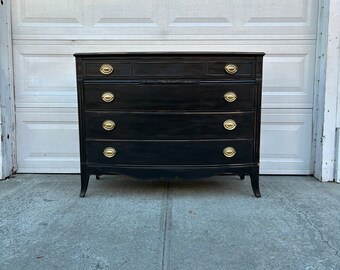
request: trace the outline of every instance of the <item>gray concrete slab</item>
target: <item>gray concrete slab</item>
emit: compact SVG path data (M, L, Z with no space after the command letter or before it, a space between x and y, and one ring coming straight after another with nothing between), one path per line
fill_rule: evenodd
M255 198L251 190L249 178L241 182L237 177L217 177L190 182L177 179L171 181L159 180L144 182L121 176L105 176L98 180L91 178L86 198L79 198L80 179L78 175L18 175L11 179L0 182L0 269L170 269L215 269L340 269L340 185L333 183L321 183L311 177L303 177L261 176L262 198Z
M188 183L179 182L171 187L171 223L167 238L172 240L167 246L168 254L168 269L257 269L340 269L340 255L338 251L340 247L340 210L339 206L340 186L332 183L323 184L310 177L268 177L261 177L261 189L263 197L258 200L251 196L251 189L247 180L242 182L232 181L223 181L220 176L210 182L206 181L192 186Z
M0 183L0 196L1 202L0 219L0 237L2 243L0 247L0 269L144 269L160 269L162 263L163 249L163 229L165 209L164 193L166 184L162 182L147 183L114 177L100 180L91 179L91 184L87 197L79 198L79 176L71 175L20 175L13 179Z

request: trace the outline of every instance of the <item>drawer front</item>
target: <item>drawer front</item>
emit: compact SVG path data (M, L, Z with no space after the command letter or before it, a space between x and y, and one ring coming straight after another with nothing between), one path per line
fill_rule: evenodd
M254 122L255 112L237 113L143 113L130 113L108 112L86 112L85 116L86 122L86 137L96 139L127 139L154 140L187 139L227 139L250 138L254 137Z
M230 164L253 163L253 140L235 140L213 141L166 141L162 142L146 141L95 141L87 140L87 163L92 164L104 164L108 165L112 164L123 165L213 165Z
M175 58L131 59L108 58L104 59L88 59L84 61L84 77L90 77L108 79L118 77L129 77L139 79L142 77L151 79L158 78L190 78L217 77L228 80L255 79L255 57L207 57L179 58Z
M214 83L180 84L108 84L94 84L86 83L84 86L84 101L86 110L131 110L135 111L144 110L152 110L197 111L229 111L254 110L255 106L255 97L258 85L249 83L242 84L232 83ZM112 98L108 98L105 102L105 96L109 93Z

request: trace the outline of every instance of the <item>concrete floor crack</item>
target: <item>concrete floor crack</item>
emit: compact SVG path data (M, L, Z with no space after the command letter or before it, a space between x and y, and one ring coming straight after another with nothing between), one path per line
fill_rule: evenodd
M334 255L340 258L339 251L339 250L333 247L330 242L326 239L325 238L321 230L312 222L310 220L307 214L299 209L293 206L292 208L293 208L299 212L299 213L303 215L305 220L307 221L309 225L317 231L320 236L321 241L325 243L329 248L335 252ZM290 201L289 202L291 205Z
M165 270L170 269L170 252L171 234L170 236L171 229L171 225L172 201L170 187L170 183L168 179L167 184L165 198L165 203L164 207L165 207L164 227L163 242L162 263L162 270Z
M308 214L296 207L294 203L291 201L290 197L289 197L284 194L280 194L267 183L267 184L272 190L272 191L276 193L276 195L286 200L288 205L303 216L304 220L314 229L318 232L319 235L322 242L326 244L329 248L330 250L334 251L334 255L340 258L339 250L332 245L325 237L322 232L310 219L308 215Z

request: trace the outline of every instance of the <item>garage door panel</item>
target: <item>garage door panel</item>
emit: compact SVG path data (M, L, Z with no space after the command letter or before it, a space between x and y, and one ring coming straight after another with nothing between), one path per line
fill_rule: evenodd
M269 0L256 0L248 1L244 0L243 3L249 5L245 12L245 26L254 27L269 27L276 28L280 27L305 28L305 32L309 29L311 33L315 33L318 1L316 0L301 0L297 1L289 0L273 1Z
M48 35L48 38L58 39L62 38L71 39L97 36L97 38L104 39L103 35L116 39L124 38L135 39L142 35L149 38L154 37L161 39L169 38L174 39L181 38L186 35L201 39L207 39L206 35L219 35L219 39L227 39L233 36L253 36L264 35L260 38L272 39L279 32L280 37L296 35L299 39L303 35L316 39L316 28L318 0L301 0L297 1L289 0L282 1L272 0L241 1L233 0L219 0L215 1L203 0L190 1L168 0L133 1L111 0L76 0L64 1L20 0L13 2L13 33L16 38L32 38L31 35L38 35L43 39L43 35Z
M263 108L313 108L314 73L315 53L315 46L304 46L302 50L296 46L287 46L285 52L268 52L265 58L263 69L263 74L266 74L263 78Z
M14 50L14 71L18 158L19 172L79 172L79 161L77 113L77 99L75 65L73 54L77 52L180 51L265 51L263 78L261 157L261 173L294 174L310 174L313 95L318 13L319 0L251 0L190 0L186 1L174 0L73 0L65 1L19 0L12 2L12 27Z
M66 109L52 111L48 109L41 109L37 110L31 109L18 109L16 115L18 148L17 146L18 156L18 172L32 173L37 172L49 172L54 173L79 172L79 146L77 113L75 109L70 110Z
M205 27L220 27L225 28L236 27L233 23L234 15L233 17L234 5L234 0L219 0L215 1L214 5L211 5L211 1L203 0L193 0L185 1L175 0L173 1L169 1L169 5L167 26L171 29L173 27L182 28L184 29L188 27L190 28ZM177 31L174 28L173 31Z
M16 103L18 107L76 107L76 83L74 58L72 54L76 52L105 51L120 51L127 48L126 44L106 45L87 45L84 41L83 45L42 45L38 46L22 45L15 45L14 56L14 64L18 74L15 78L16 88ZM259 51L267 52L264 61L263 94L263 108L312 108L313 98L314 66L315 58L314 53L315 45L255 45L249 44L230 44L210 46L210 50L226 50ZM129 45L128 50L132 51L145 50L160 50L159 45L149 44L142 45L137 43ZM178 45L166 45L166 50L178 51ZM192 50L195 45L181 45L181 50ZM197 45L197 50L203 46Z
M59 1L53 0L49 1L35 0L20 0L18 1L13 1L13 14L12 18L13 26L13 34L15 38L21 38L28 35L47 35L51 38L57 39L64 38L75 39L76 36L101 35L105 34L117 36L125 33L127 35L144 33L153 35L162 33L158 24L160 18L164 18L164 14L158 12L165 3L165 0L135 1L99 0L81 0Z
M65 55L63 54L57 55L50 51L51 54L36 54L33 50L31 55L23 53L15 55L14 60L15 69L17 70L17 75L15 79L16 87L16 102L19 107L25 104L36 104L33 106L46 106L50 103L58 104L61 103L72 103L74 107L76 101L75 96L75 88L76 86L74 60L72 55Z
M74 27L82 27L84 23L84 12L87 5L82 5L82 1L76 0L61 1L55 0L51 0L47 1L43 0L20 0L16 1L13 1L12 5L14 13L13 16L14 21L14 26L19 27L28 27L32 28L43 27Z
M261 147L260 151L261 155L260 160L260 172L264 174L310 174L310 161L311 149L312 109L262 109L261 134Z
M108 0L98 0L93 2L93 26L97 28L103 27L104 28L111 27L113 28L128 27L132 28L137 27L148 27L159 27L158 22L158 16L157 14L160 9L160 4L162 4L162 1L154 0L120 0L116 1Z

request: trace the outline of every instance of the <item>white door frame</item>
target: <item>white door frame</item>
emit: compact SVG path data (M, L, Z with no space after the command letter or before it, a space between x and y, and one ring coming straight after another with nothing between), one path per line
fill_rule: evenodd
M313 116L314 121L313 130L315 151L314 168L314 176L323 182L334 181L335 177L335 157L337 152L336 147L340 146L336 143L337 109L338 105L337 100L339 88L339 73L340 27L340 23L339 19L340 13L340 0L322 0L319 9L317 51L318 61L316 64L316 80L314 98L314 112Z
M314 155L312 169L316 177L322 181L334 181L336 124L337 106L336 101L338 93L339 81L339 32L340 26L337 18L340 18L340 0L321 0L320 4L318 20L319 29L318 30L317 51L318 61L315 66L316 81L315 86L313 116L314 121L313 130L313 148ZM14 96L13 78L11 24L11 8L9 0L2 0L0 6L0 36L1 40L0 45L0 69L1 67L0 81L6 82L0 85L0 100L1 104L0 114L1 118L0 127L0 134L1 138L0 145L0 179L4 179L16 171L15 125Z
M12 43L11 20L11 8L9 0L2 0L0 3L0 138L1 136L0 145L0 179L5 179L16 171L16 160L15 137L15 121L14 98L13 75L12 52Z

